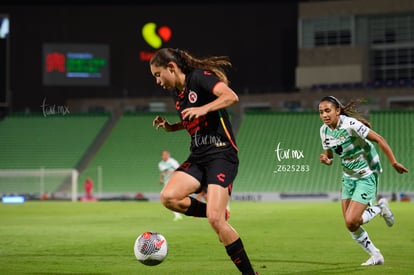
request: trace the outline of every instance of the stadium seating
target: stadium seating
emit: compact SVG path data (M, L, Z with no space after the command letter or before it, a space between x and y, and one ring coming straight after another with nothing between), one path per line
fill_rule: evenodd
M372 111L370 115L370 121L373 129L384 137L392 149L398 161L405 165L411 172L400 176L391 166L388 160L381 150L378 149L380 157L382 161L384 171L380 178L379 186L379 191L390 192L395 192L414 191L414 180L412 155L414 151L414 111Z
M0 163L0 169L30 169L51 168L70 169L75 168L78 163L91 145L108 118L108 114L97 114L91 115L85 114L55 115L45 116L42 114L12 114L0 122L0 150L1 154Z
M327 167L319 163L319 155L322 151L318 128L322 125L317 112L279 112L258 112L245 114L237 136L240 153L240 162L239 173L233 190L241 192L311 192L313 193L338 191L340 182L340 170L336 167Z
M43 167L46 168L74 168L79 160L85 153L108 118L107 114L84 115L50 116L45 117L41 114L29 115L17 115L8 116L0 124L0 150L2 153L0 160L0 169L30 168L34 169Z
M184 131L172 132L168 133L163 130L156 131L152 125L152 122L156 114L146 113L126 113L121 117L109 136L86 170L81 175L80 182L83 182L89 175L96 183L98 167L101 167L103 175L102 191L112 193L149 192L159 192L162 188L159 183L159 178L158 163L161 159L161 152L164 148L170 150L171 156L175 158L180 162L184 160L188 156L189 148L189 135ZM170 122L174 122L178 119L176 114L164 114Z
M339 158L335 158L334 164L330 167L319 164L319 155L322 151L319 133L321 122L317 113L247 113L244 117L237 136L240 149L240 163L239 172L234 189L235 191L264 192L295 192L304 193L335 192L339 190L341 181L341 170ZM371 113L370 118L373 129L385 137L391 146L398 160L410 169L411 162L411 155L413 151L414 130L413 126L414 112L396 112L376 111ZM412 174L398 175L389 164L387 159L377 145L385 172L380 176L379 192L397 192L414 190ZM279 160L276 151L279 147L279 157L286 157ZM309 171L302 171L302 165L306 165L305 170L309 168Z

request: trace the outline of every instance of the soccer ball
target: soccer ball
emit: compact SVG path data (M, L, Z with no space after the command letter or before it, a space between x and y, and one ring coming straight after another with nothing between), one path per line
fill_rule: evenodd
M136 240L134 246L134 251L136 259L145 265L152 266L160 264L168 255L168 245L166 240L164 236L160 233L147 231L139 235Z

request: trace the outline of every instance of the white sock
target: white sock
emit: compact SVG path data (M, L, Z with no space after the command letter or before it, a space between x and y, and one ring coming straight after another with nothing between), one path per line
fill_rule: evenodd
M363 224L367 223L371 220L376 216L381 213L381 208L378 206L373 206L366 209L365 210L362 215Z
M178 212L174 212L174 216L176 217L180 217L182 215Z
M367 232L362 227L359 227L357 231L351 233L352 238L359 244L361 248L371 255L371 256L380 252L381 251L377 248L375 246L370 239Z

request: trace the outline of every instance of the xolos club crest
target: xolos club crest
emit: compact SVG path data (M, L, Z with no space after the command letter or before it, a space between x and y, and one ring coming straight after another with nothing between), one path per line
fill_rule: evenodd
M188 100L189 98L190 103L195 103L197 101L198 97L197 93L193 91L190 91L188 95Z

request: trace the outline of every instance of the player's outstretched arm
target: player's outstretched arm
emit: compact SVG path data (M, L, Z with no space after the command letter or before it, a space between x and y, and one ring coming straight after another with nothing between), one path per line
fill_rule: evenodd
M385 139L380 135L374 131L370 130L367 136L368 139L372 141L377 142L379 146L384 153L388 159L393 168L400 174L409 172L408 171L408 169L403 165L397 161L391 148Z
M170 124L165 118L160 116L156 116L153 121L153 128L154 126L157 130L160 128L164 128L164 130L168 132L180 130L184 129L184 128L181 122L173 123L175 124Z

